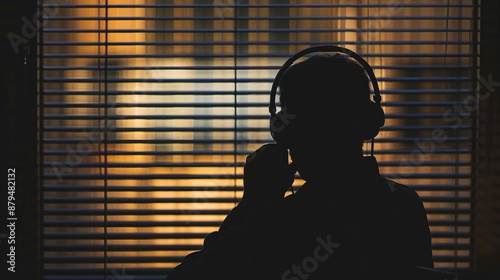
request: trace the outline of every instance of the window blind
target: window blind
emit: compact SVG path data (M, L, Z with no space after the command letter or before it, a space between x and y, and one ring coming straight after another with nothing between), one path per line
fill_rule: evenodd
M432 234L434 260L437 268L462 272L472 267L475 143L475 111L470 109L477 77L478 5L471 1L434 1L427 3L407 0L351 1L239 0L191 1L167 0L40 0L39 68L41 179L41 222L43 279L162 279L190 252L201 249L203 238L216 229L242 195L242 168L246 156L264 143L272 141L268 129L268 98L273 77L287 58L306 47L322 44L340 45L356 51L371 64L378 78L387 118L385 126L375 141L375 152L382 174L417 190L427 210ZM294 184L297 189L303 181L298 177Z

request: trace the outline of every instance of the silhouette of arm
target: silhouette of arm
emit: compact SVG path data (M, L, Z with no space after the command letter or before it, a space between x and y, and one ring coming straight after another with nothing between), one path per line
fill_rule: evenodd
M411 266L422 266L430 268L434 267L432 256L431 237L426 211L422 202L418 194L412 189L407 186L388 180L390 185L393 187L396 199L397 230L398 240L397 245L405 262Z
M181 264L174 269L167 279L169 280L208 279L217 275L217 279L221 279L221 273L228 275L235 275L237 268L251 262L247 259L250 251L260 244L261 237L258 235L267 228L262 225L270 213L266 213L263 209L276 204L283 199L285 192L293 183L295 171L288 165L287 158L288 154L286 150L274 144L266 144L247 157L244 169L244 193L239 205L230 212L218 230L205 237L203 249L190 254L184 258ZM248 216L252 214L253 218L248 222ZM261 213L253 215L255 211Z
M219 258L212 253L214 252L208 252L214 248L218 241L234 229L240 227L245 222L247 211L244 207L237 206L232 209L219 228L219 230L211 233L205 237L202 250L188 254L177 267L176 266L166 279L171 280L203 279L209 279L206 274L205 261L208 258ZM202 278L197 278L203 276Z

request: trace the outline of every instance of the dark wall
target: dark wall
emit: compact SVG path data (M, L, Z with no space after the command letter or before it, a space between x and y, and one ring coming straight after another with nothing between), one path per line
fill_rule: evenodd
M2 45L1 75L2 97L0 112L2 116L1 133L1 169L3 181L0 189L1 223L7 224L7 168L15 168L16 187L15 192L16 216L15 226L15 273L8 272L6 258L12 244L8 244L10 232L4 224L0 228L0 255L1 271L2 279L39 279L40 274L39 249L38 199L37 194L38 181L37 176L37 143L36 48L36 37L32 36L30 24L36 12L36 0L2 0L0 10ZM494 0L481 1L480 74L489 84L481 83L481 99L479 103L477 176L475 240L475 265L478 270L500 269L500 66L500 1Z
M36 12L36 1L30 0L2 0L0 10L2 14L0 18L2 42L1 48L1 99L0 103L1 123L1 159L2 165L0 171L1 184L0 191L0 271L1 279L38 279L39 264L38 237L38 216L36 144L37 113L36 100L36 24L33 24L32 19ZM15 203L11 217L8 211L8 169L15 169L15 173L11 171L11 182L15 180L15 192L11 193L15 200L10 201ZM11 259L12 254L15 259L15 263L8 264L6 258ZM7 270L14 265L15 273ZM7 220L7 217L16 218L16 220Z
M481 78L479 95L478 152L476 204L476 227L475 232L476 268L480 270L500 269L500 15L500 1L494 0L481 1L480 40L480 74Z

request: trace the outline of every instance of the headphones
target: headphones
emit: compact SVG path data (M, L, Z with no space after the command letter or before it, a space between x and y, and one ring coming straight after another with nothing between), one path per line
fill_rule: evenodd
M361 65L369 78L373 88L373 101L370 100L368 105L364 110L361 117L363 121L359 128L356 131L356 136L362 140L371 140L371 154L373 157L374 138L379 132L385 121L385 116L381 104L381 97L377 80L370 65L360 56L354 52L346 48L332 45L320 45L307 48L297 53L288 59L279 70L272 85L270 99L269 111L271 115L270 120L270 130L272 138L279 144L289 148L290 132L289 125L296 116L291 114L287 114L286 109L276 113L276 96L278 87L283 76L293 63L299 59L309 54L317 52L336 52L348 55Z

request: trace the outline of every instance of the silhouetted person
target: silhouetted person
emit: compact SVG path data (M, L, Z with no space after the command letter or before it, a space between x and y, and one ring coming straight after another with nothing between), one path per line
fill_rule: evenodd
M364 141L377 135L384 121L382 108L370 100L370 82L361 64L344 54L321 55L313 56L290 67L280 81L281 118L285 118L286 131L280 132L278 144L265 145L249 156L244 169L244 194L242 200L225 219L219 230L207 236L202 250L189 254L172 272L167 280L235 279L281 279L285 280L342 279L394 279L403 280L411 269L416 266L433 267L430 233L425 209L416 192L405 186L388 180L379 174L376 158L363 156L362 147ZM286 190L291 186L296 169L305 182L295 194L284 197ZM292 167L287 160L287 148L293 163ZM271 121L271 131L275 124Z

